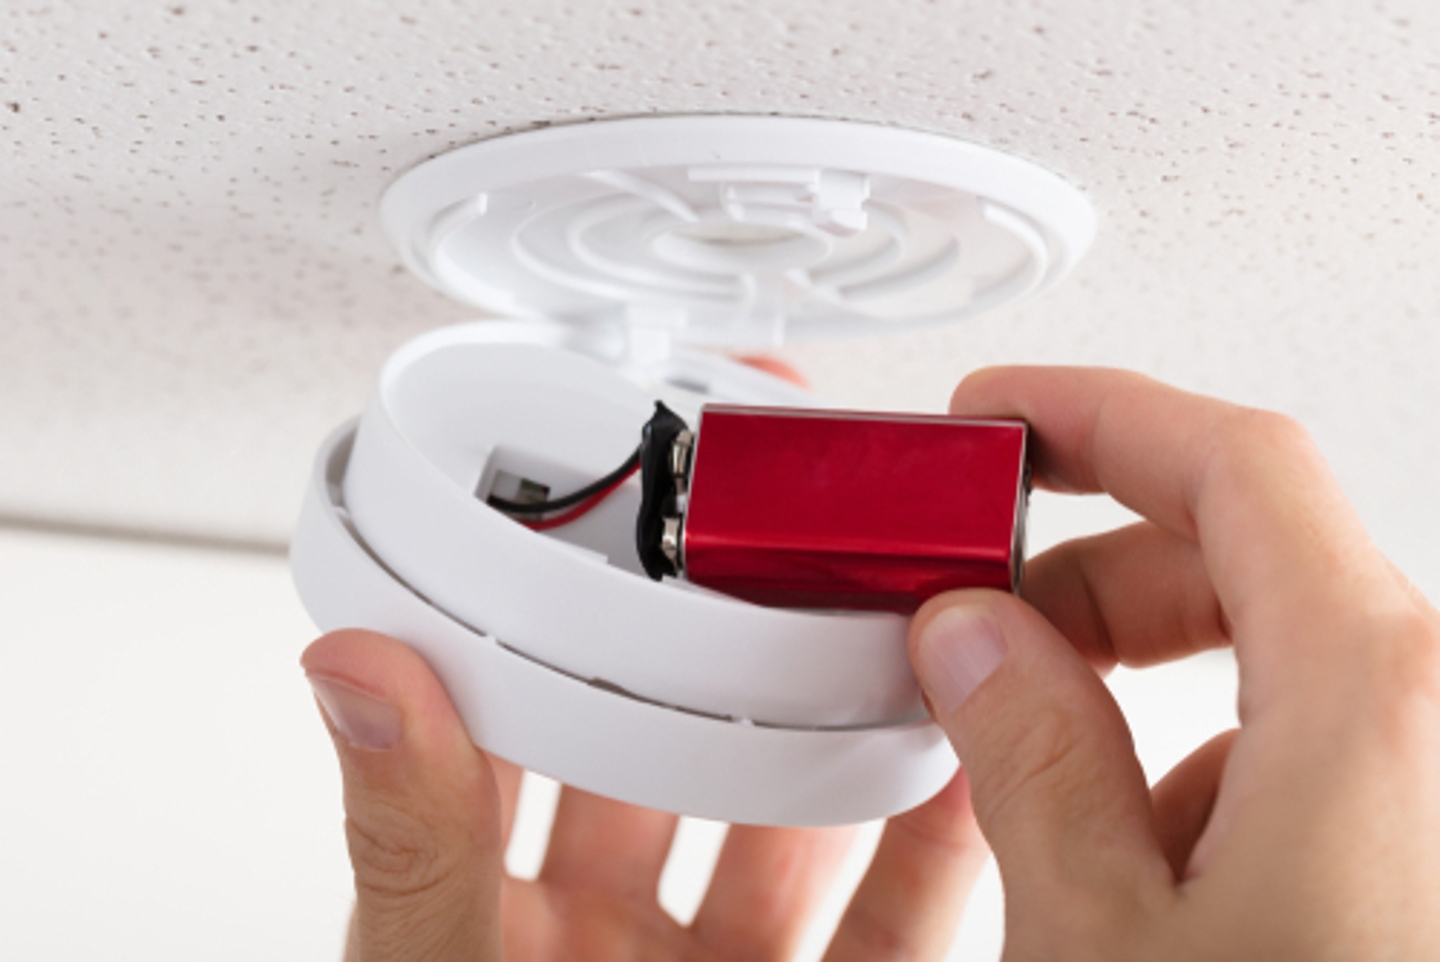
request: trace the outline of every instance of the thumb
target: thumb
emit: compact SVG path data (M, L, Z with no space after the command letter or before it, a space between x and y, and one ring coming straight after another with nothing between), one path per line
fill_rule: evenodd
M1097 900L1130 900L1149 890L1173 886L1173 878L1156 839L1149 792L1122 714L1101 679L1059 632L1035 610L1011 594L977 590L948 593L931 600L915 615L910 632L910 656L935 719L947 733L968 775L976 817L994 852L1005 883L1008 914L1025 918L1028 906L1050 920L1063 905L1094 913Z
M499 793L490 765L470 740L443 687L420 656L397 640L369 632L349 630L325 635L308 648L301 660L332 736L342 768L347 839L355 877L357 900L346 958L377 962L406 962L410 960L500 960L502 947L499 910L503 863Z

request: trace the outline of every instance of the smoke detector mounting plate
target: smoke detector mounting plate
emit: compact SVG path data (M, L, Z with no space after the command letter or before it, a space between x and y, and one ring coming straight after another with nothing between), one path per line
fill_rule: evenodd
M1095 212L1076 187L1031 162L985 147L936 135L876 125L816 119L742 116L677 116L589 122L493 138L428 160L403 175L382 198L381 221L412 271L454 298L496 314L557 320L636 338L727 348L765 347L788 340L890 331L956 321L1022 298L1057 282L1085 251L1095 233Z

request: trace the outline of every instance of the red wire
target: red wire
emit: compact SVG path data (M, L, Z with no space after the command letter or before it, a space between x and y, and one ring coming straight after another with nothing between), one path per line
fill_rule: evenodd
M607 487L597 492L589 498L559 514L533 521L523 520L520 522L533 531L543 531L569 524L592 510L639 470L639 464L629 471Z

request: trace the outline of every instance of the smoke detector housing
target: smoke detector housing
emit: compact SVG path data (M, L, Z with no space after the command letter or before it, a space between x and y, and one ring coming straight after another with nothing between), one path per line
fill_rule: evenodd
M426 161L399 178L382 199L382 222L410 268L438 290L503 318L439 329L401 346L386 362L362 417L337 429L318 454L290 557L302 602L322 630L354 626L385 632L415 647L439 674L476 744L525 768L633 804L731 822L818 826L886 817L925 801L948 781L958 764L943 734L927 717L905 653L906 619L895 614L766 609L677 580L649 581L634 547L639 485L629 481L579 521L543 532L531 531L486 505L487 485L503 472L573 491L626 459L659 398L693 424L708 401L806 407L825 403L791 384L706 349L757 349L794 339L899 331L959 320L1053 285L1080 256L1095 231L1086 200L1058 177L1012 156L938 136L877 126L804 119L726 116L610 120L496 138Z

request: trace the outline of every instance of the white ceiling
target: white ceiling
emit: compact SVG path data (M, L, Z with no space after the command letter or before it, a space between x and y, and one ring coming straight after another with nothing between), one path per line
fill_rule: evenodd
M359 409L379 360L408 335L469 315L405 275L376 225L376 198L401 170L448 147L506 131L605 116L706 111L787 113L894 123L1000 146L1035 159L1083 187L1102 214L1099 241L1072 277L1043 299L954 329L866 342L794 348L788 354L831 398L859 406L939 409L956 378L979 364L1008 361L1102 363L1133 368L1197 389L1292 412L1312 428L1382 543L1432 596L1440 595L1440 568L1429 540L1440 533L1440 377L1440 40L1440 7L1431 0L1209 3L1095 1L948 3L794 0L730 3L298 3L294 2L30 3L0 5L0 137L8 152L0 185L0 514L15 524L88 526L262 546L286 540L312 451L328 428Z

